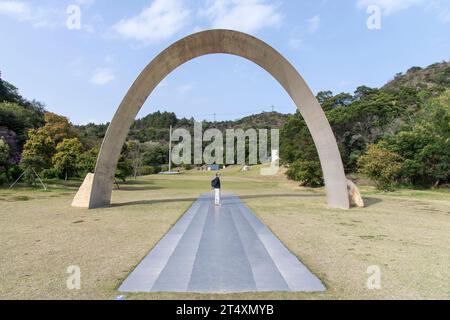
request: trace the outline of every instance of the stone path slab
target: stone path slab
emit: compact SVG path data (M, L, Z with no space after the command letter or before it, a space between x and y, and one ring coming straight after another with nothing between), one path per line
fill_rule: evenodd
M321 281L304 266L252 212L237 196L230 194L223 195L223 204L219 207L214 206L212 194L205 194L200 197L127 278L119 288L120 292L175 292L220 293L284 291L303 292L320 292L326 290Z

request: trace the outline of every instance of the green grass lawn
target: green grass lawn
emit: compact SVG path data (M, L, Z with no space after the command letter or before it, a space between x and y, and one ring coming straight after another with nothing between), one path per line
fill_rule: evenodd
M235 192L257 214L294 254L322 279L328 289L326 293L255 293L220 295L180 294L127 294L127 299L212 299L216 298L227 299L377 299L381 298L450 299L450 190L413 190L403 189L390 193L379 192L371 187L361 187L368 207L346 211L326 208L324 189L307 189L299 187L282 176L261 177L257 168L244 173L234 166L223 171L224 191ZM208 192L212 173L195 171L175 176L148 176L121 185L121 190L113 191L113 205L108 209L88 210L71 208L70 204L80 181L51 182L49 191L22 187L12 190L0 189L0 275L0 299L112 299L121 293L116 290L124 279L189 207L201 193ZM67 290L67 266L80 265L82 286L81 290ZM366 284L368 278L367 267L377 265L381 270L382 290L368 290Z

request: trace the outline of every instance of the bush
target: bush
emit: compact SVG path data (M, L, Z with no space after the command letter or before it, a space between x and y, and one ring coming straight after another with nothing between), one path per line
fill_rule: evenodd
M400 155L404 160L401 174L402 180L416 186L436 186L450 182L450 90L439 97L432 100L425 104L422 110L416 114L414 118L393 135L388 135L381 141L380 145L387 149Z
M194 165L186 164L182 164L181 167L183 170L191 170L195 168L195 167Z
M46 169L42 171L41 176L44 179L50 179L48 180L55 179L59 179L60 177L60 173L57 169L53 168L49 169Z
M100 147L97 145L91 149L81 154L78 158L77 168L80 175L84 176L89 173L94 172Z
M144 166L140 168L140 174L143 176L157 174L161 172L161 168L158 166Z
M369 145L366 153L359 158L358 163L359 171L374 181L378 189L386 191L392 190L397 182L402 169L403 159L397 154L382 148L377 145Z
M169 149L167 145L158 145L154 147L152 147L143 154L143 163L150 166L159 165L165 164L169 162L168 156L169 152Z
M23 171L20 167L19 165L13 165L9 168L8 173L9 175L12 180L14 181L16 180L22 175Z
M298 160L291 164L288 169L286 173L289 179L301 182L302 185L310 187L319 187L324 185L322 170L319 161Z
M5 184L9 182L9 180L5 172L0 172L0 186Z

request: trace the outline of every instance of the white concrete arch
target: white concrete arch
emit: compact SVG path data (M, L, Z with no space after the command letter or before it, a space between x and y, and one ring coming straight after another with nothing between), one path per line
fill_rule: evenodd
M310 89L295 68L283 56L270 46L262 41L245 33L229 30L210 30L190 35L176 42L160 53L141 73L129 90L119 107L108 129L101 148L94 175L88 176L72 204L79 207L96 208L110 206L114 175L121 150L131 126L141 108L149 96L161 81L174 70L183 64L195 58L210 54L231 54L247 59L259 65L273 76L288 93L295 103L306 122L311 133L319 155L323 172L329 206L339 208L348 209L350 205L344 168L335 137L324 112Z

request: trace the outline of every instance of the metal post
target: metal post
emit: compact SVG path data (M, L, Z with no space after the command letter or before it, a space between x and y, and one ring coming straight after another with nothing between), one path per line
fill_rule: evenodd
M47 188L43 182L40 177L36 172L34 168L32 168L32 170L36 176L43 187L46 192L47 190Z
M9 188L10 189L12 189L21 179L25 174L28 169L28 167L19 177Z

